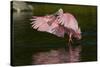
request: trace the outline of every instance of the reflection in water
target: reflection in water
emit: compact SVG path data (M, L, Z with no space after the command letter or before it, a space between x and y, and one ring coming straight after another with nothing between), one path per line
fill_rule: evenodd
M76 48L69 47L69 59L68 57L69 62L77 62L81 60L80 57L81 57L80 54L82 49L80 44L79 46L75 47Z
M32 13L33 12L20 12L22 13L13 12L13 20L16 21L20 21L18 20L23 21L21 20L25 21L27 17L28 19L29 15L31 19Z
M80 60L80 59L81 45L78 46L70 49L70 51L68 51L62 48L62 49L51 50L49 51L43 52L39 52L33 55L33 60L32 64L50 64L59 63L72 62L79 62Z

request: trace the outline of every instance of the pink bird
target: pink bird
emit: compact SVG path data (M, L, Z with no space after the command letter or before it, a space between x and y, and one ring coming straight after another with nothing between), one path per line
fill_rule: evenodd
M74 16L72 14L68 13L64 13L62 9L59 9L56 13L51 15L42 16L38 17L40 16L32 16L34 17L30 20L34 21L31 23L33 28L33 29L37 29L37 31L47 32L55 35L59 37L64 37L64 36L66 33L69 37L69 42L72 42L72 38L75 38L79 40L81 39L81 31L79 26L78 28L78 23Z

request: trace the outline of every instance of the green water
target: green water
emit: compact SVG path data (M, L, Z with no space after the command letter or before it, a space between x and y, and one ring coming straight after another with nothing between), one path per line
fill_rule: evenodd
M66 12L72 13L76 18L82 31L82 40L78 42L79 41L74 41L74 44L72 45L77 45L77 44L81 46L82 47L81 50L82 50L80 54L81 59L80 60L81 62L90 61L96 61L97 59L97 22L96 15L97 10L96 12L97 7L95 6L86 6L72 5L68 5L48 4L30 3L32 4L34 8L33 12L25 12L25 11L20 13L14 12L12 14L12 23L11 21L12 27L12 45L11 50L12 52L11 61L12 59L11 64L14 65L28 65L32 64L32 55L36 53L36 52L45 51L58 48L66 48L67 41L65 40L68 38L60 38L53 35L49 33L36 31L37 30L33 30L30 23L31 23L30 19L32 18L32 15L40 16L42 15L51 14L55 12L60 8L61 8Z

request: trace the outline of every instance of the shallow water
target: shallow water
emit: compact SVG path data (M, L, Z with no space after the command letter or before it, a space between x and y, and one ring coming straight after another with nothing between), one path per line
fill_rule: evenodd
M60 63L77 62L81 62L92 61L96 61L97 59L97 42L96 38L97 36L96 31L92 30L90 30L82 31L82 40L80 41L73 40L75 41L73 42L71 50L72 51L71 55L68 49L68 45L66 39L68 38L64 37L66 38L60 38L48 33L44 32L39 32L35 30L33 30L30 23L32 22L28 19L31 19L32 13L30 12L22 12L18 14L19 13L14 12L12 16L13 16L12 19L12 52L11 61L12 59L11 64L14 65L24 65L37 64L41 64L56 63ZM85 27L84 27L81 29L85 29ZM51 61L54 59L55 59L55 61ZM45 59L42 58L45 57ZM70 59L67 58L71 57L70 58ZM90 25L91 27L91 24Z

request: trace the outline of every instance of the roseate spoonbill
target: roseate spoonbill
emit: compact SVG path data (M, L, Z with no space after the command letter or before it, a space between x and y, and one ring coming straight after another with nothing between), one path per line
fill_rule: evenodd
M79 40L80 38L81 40L81 31L79 27L78 28L78 23L74 16L72 14L68 13L64 13L62 9L60 9L55 13L50 15L42 16L32 16L34 17L30 20L32 20L32 24L31 22L33 29L37 29L39 31L48 32L55 35L59 37L64 37L64 34L68 34L69 38L69 43L72 42L72 37L73 37Z

